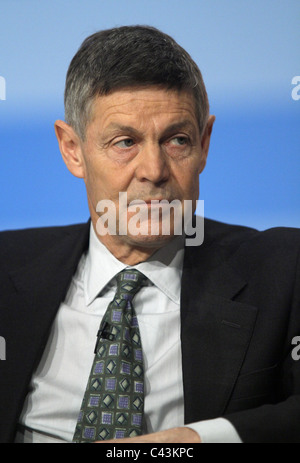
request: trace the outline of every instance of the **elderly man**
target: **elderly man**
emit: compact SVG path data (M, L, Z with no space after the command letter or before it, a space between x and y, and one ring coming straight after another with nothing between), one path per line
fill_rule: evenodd
M300 364L292 354L294 340L300 335L299 229L275 229L264 232L205 220L203 245L187 245L185 228L178 234L178 224L184 223L188 210L195 212L199 189L199 177L206 164L214 119L210 114L206 91L199 69L188 54L169 36L151 27L131 26L102 31L87 38L71 62L66 79L65 100L66 121L56 121L55 129L61 153L70 172L85 181L90 215L89 223L79 225L1 233L0 250L1 262L0 333L6 341L6 360L0 363L0 441L5 442L126 442L300 442ZM177 206L164 215L164 207L175 202ZM164 231L165 222L170 226Z

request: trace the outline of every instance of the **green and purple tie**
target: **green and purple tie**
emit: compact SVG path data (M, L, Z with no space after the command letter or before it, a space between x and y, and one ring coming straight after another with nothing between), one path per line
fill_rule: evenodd
M113 300L109 305L101 323L98 333L94 359L72 442L83 443L127 437L134 437L142 434L144 399L144 373L141 341L137 318L132 302L134 297L147 278L136 269L128 269L121 272L116 276L117 282L117 289Z

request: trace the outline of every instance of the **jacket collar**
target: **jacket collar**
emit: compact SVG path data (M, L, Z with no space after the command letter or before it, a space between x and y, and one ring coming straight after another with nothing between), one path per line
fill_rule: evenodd
M185 412L185 422L190 423L194 421L209 419L223 415L243 363L256 321L257 309L251 305L238 302L234 299L247 287L247 281L235 268L239 259L237 250L232 251L232 243L222 244L208 235L200 248L186 248L182 282L181 305L181 326L183 369Z

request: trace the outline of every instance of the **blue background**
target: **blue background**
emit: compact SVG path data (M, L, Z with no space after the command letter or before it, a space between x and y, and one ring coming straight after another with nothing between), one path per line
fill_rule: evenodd
M205 216L228 222L247 225L262 229L278 225L300 227L299 199L300 195L299 169L300 165L299 140L300 100L296 101L291 98L293 76L300 75L299 34L300 0L184 0L0 0L0 75L6 79L6 101L0 101L0 229L66 224L84 221L89 217L83 181L73 177L67 170L61 158L53 129L54 120L64 117L63 98L65 75L70 61L85 37L100 29L129 24L150 24L173 36L191 55L198 64L203 74L210 100L211 112L216 115L216 120L207 167L201 177L200 198L205 200Z

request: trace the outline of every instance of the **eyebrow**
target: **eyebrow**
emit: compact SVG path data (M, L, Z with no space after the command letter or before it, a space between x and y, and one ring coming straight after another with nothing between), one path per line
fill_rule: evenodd
M190 130L195 131L195 128L197 128L190 120L186 119L187 120L183 120L177 123L172 124L166 128L165 132L166 134L170 134L175 133L181 130Z
M164 137L185 129L188 130L192 130L194 133L196 127L195 126L190 120L186 119L172 124L167 127L164 131ZM136 136L140 136L140 132L138 130L131 126L119 124L120 123L111 122L105 129L113 133L118 131L130 133Z
M120 131L123 132L131 133L137 135L139 134L138 130L135 129L131 126L124 125L117 123L111 122L106 128L107 131L114 132Z

